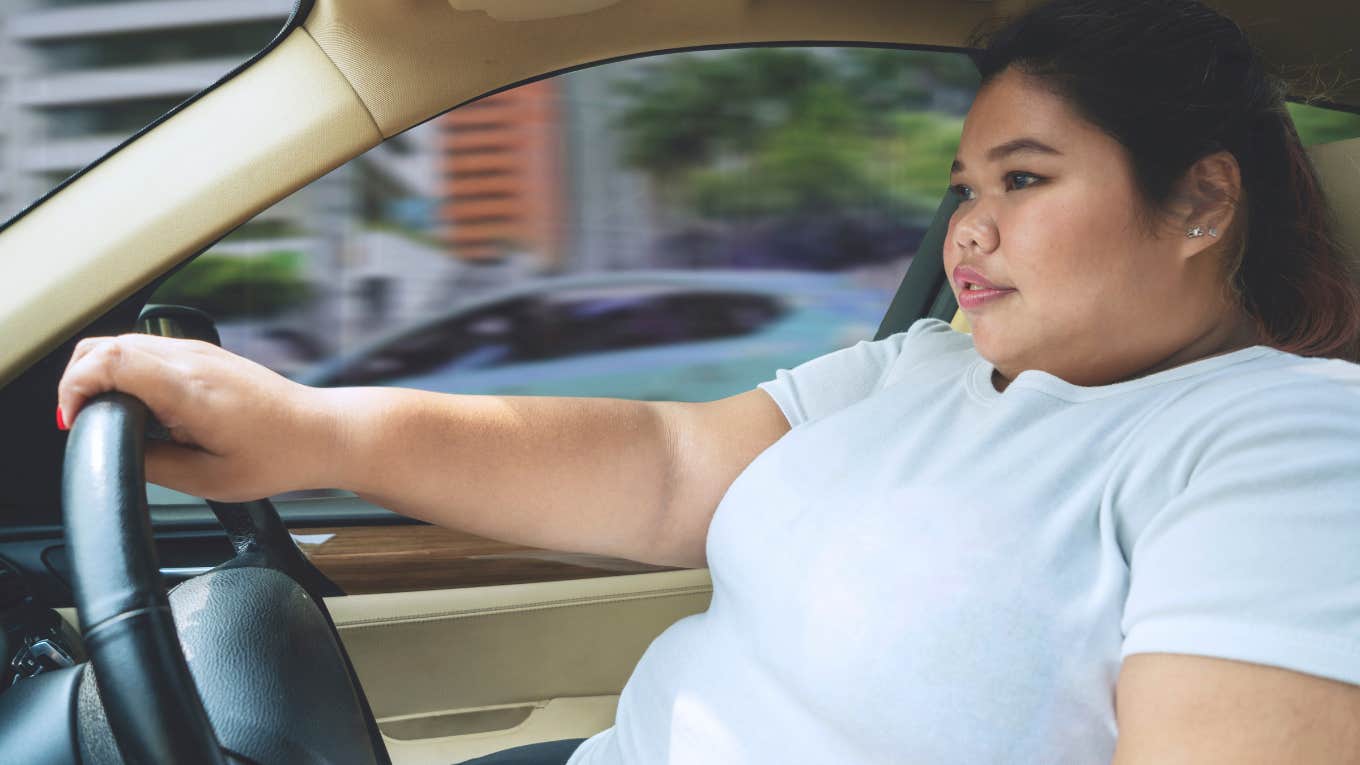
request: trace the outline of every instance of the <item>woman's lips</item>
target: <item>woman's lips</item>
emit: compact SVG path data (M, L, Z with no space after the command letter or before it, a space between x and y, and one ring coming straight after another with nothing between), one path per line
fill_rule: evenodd
M968 310L974 309L988 302L1008 295L1016 291L1015 289L965 289L959 291L958 302L961 308Z

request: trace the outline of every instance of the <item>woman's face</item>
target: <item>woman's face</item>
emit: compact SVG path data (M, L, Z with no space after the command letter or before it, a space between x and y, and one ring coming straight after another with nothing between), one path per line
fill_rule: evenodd
M1077 115L1064 100L1013 69L996 76L979 93L966 118L951 182L964 199L951 218L944 250L945 272L957 299L968 281L955 268L971 268L993 285L1012 289L973 307L960 303L971 326L975 347L1006 379L999 388L1025 369L1041 369L1076 385L1104 385L1146 373L1200 345L1211 335L1220 335L1225 313L1222 302L1213 298L1222 282L1218 265L1209 257L1188 257L1184 227L1159 223L1154 233L1138 220L1134 178L1126 150L1112 138Z

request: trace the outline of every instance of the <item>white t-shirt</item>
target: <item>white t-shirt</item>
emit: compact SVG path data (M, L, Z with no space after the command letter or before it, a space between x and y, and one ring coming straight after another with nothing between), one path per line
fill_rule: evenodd
M1360 365L1254 346L1112 385L1083 388L1040 370L1023 371L999 394L991 383L992 366L973 348L972 338L937 319L921 319L903 332L817 357L762 383L794 427L737 476L715 511L706 546L714 590L709 610L677 621L651 643L622 692L614 726L585 741L568 765L733 765L750 763L1109 764L1116 742L1115 687L1122 657L1139 652L1170 652L1238 659L1360 684Z

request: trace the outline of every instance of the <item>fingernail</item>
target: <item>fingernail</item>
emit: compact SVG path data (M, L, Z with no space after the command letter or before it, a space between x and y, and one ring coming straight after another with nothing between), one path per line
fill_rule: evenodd
M63 413L59 404L56 409L56 417L57 427L63 431L68 429L63 417Z

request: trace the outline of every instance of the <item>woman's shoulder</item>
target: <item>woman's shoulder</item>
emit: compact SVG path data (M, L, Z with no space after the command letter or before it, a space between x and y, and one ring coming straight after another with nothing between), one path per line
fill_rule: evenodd
M925 363L940 360L951 369L976 357L971 335L955 330L949 323L937 318L923 318L915 321L905 330L886 337L882 341L891 345L894 361L884 383L890 383L902 378L908 371Z
M1239 438L1252 438L1281 445L1325 441L1338 445L1348 440L1352 449L1360 440L1360 364L1340 359L1305 357L1271 348L1244 362L1227 366L1165 401L1142 430L1162 443L1175 442L1186 448L1208 449L1211 443L1229 443Z
M955 342L962 342L971 346L971 336L966 333L954 329L950 323L938 318L926 317L915 320L902 334L909 337L928 337L938 339L948 339Z
M947 322L940 319L927 317L916 320L904 330L885 337L880 342L892 343L901 354L929 354L934 351L947 350L971 349L973 345L971 335L956 330Z
M1136 530L1172 496L1195 487L1230 504L1255 503L1266 486L1304 505L1360 487L1360 365L1345 360L1302 357L1273 349L1245 362L1231 365L1159 402L1159 406L1139 423L1119 447L1110 490Z
M1262 353L1242 363L1225 367L1206 384L1195 389L1197 399L1218 401L1231 408L1294 405L1289 408L1310 409L1323 405L1338 405L1348 410L1360 405L1360 364L1339 358L1307 357L1261 345Z

